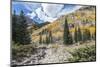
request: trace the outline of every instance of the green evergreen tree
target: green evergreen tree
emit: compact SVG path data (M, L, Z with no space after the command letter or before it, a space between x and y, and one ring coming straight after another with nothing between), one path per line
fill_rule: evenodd
M79 26L78 28L77 35L78 41L82 41L82 34Z
M19 42L17 40L17 37L16 37L18 25L17 20L16 11L14 9L14 12L12 16L12 39L15 43Z
M42 42L44 45L45 43L45 39L43 37Z
M91 40L91 35L89 30L87 28L85 31L86 36L86 40Z
M83 33L83 40L84 42L92 39L90 32L88 29L85 29Z
M70 35L68 24L67 19L65 19L64 30L64 35L63 36L64 42L62 43L67 44L72 44L73 42L71 34Z
M26 45L24 44L29 44L31 41L30 35L28 29L27 30L28 24L26 21L26 18L23 11L21 11L20 16L20 23L19 21L20 25L20 32L21 32L20 36L21 40L20 43Z
M93 35L93 40L96 40L96 31ZM92 35L91 38L92 40Z
M78 26L77 28L75 27L74 37L75 43L80 43L78 42L82 41L82 33L80 27Z
M85 42L86 40L86 36L84 30L82 36L82 41Z
M78 42L78 38L77 29L75 26L74 38L76 44Z
M39 40L40 38L39 43L42 44L42 33L40 31L40 36Z
M49 43L52 43L53 42L52 37L52 33L53 32L49 31Z
M46 44L49 44L49 39L47 34L46 37Z
M27 25L25 16L23 11L21 11L19 18L17 20L15 26L13 23L14 26L11 27L15 28L15 33L13 33L15 36L15 41L20 44L25 45L25 44L29 44L31 40L30 37L29 33L27 29L28 25ZM14 21L13 22L14 24Z

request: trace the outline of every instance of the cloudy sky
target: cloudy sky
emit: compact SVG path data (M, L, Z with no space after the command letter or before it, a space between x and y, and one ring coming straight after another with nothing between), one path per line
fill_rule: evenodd
M43 3L29 2L14 2L13 0L12 5L12 14L15 9L17 15L18 14L19 15L21 10L23 10L26 16L30 17L30 18L39 23L42 23L47 21L51 22L55 20L61 16L67 14L71 13L80 8L81 7L83 7L78 5L64 4L55 4L51 3L53 4L49 3Z

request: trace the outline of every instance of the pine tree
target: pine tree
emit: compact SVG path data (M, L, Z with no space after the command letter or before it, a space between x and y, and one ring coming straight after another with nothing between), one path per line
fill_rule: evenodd
M45 43L45 39L43 37L42 42L44 45Z
M39 43L42 44L42 33L40 31L40 38Z
M86 36L86 40L91 40L91 35L89 30L87 28L85 31Z
M89 30L87 29L85 29L83 33L83 42L87 41L92 39L92 37Z
M71 34L70 35L68 24L67 19L65 19L64 30L64 36L63 34L64 42L62 43L67 44L72 44L73 42Z
M82 41L82 34L79 26L78 28L77 35L78 41Z
M96 40L96 30L93 35L93 40ZM91 37L92 39L92 36Z
M24 44L29 44L31 40L30 37L29 33L27 29L28 25L27 26L25 15L24 17L24 13L25 12L21 11L19 18L17 21L17 25L14 27L12 28L16 28L16 33L14 34L16 34L15 38L16 36L16 41L21 44L26 45Z
M53 42L52 37L52 33L53 32L49 31L49 43L52 43Z
M82 41L85 42L86 40L86 35L84 30L82 36Z
M75 26L74 38L76 44L78 42L78 38L77 29Z
M69 40L69 44L73 44L72 34L70 34L69 37L70 37Z
M46 37L46 44L49 44L49 39L47 34Z
M12 16L12 39L16 44L17 42L17 36L16 38L17 30L18 26L17 21L16 11L14 9L14 14Z
M82 41L82 33L80 27L78 26L79 27L75 27L74 37L75 43L80 43L78 42Z

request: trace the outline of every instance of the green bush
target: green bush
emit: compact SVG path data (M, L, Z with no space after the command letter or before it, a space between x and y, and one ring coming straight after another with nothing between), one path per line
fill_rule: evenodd
M88 61L95 61L96 59L96 51L95 47L96 49L95 45L91 45L93 46L87 46L83 48L76 49L74 50L76 51L72 52L71 53L73 57L71 58L69 58L70 63L71 62L75 62Z
M28 57L32 55L30 54L33 54L35 51L35 49L33 45L21 45L15 44L17 45L13 45L12 48L12 59L14 60L21 61L24 57Z

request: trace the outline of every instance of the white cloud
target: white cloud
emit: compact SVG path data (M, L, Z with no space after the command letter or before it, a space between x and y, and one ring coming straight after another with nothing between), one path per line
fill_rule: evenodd
M69 7L64 7L64 5L60 4L52 4L42 3L40 4L42 5L37 7L36 5L36 9L34 9L35 7L34 8L32 7L33 5L30 6L26 5L27 9L33 10L32 11L32 13L28 13L27 15L32 19L36 16L41 20L45 22L47 21L51 22L55 20L62 15L68 14L73 12L83 6L75 6L75 4L73 8L71 8L68 6ZM30 4L29 3L29 5L30 5ZM72 7L72 6L71 5L71 7Z
M67 8L63 9L60 13L59 11L59 15L58 13L59 16L71 13L77 10L83 6L74 6L76 7L69 9L71 8Z
M36 11L35 11L39 19L45 21L43 22L50 21L51 22L57 18L53 18L46 15L44 11L43 13L41 6L40 8L37 8Z
M52 17L56 17L57 15L64 6L65 5L55 4L50 4L42 3L41 5L43 9L43 10L48 16Z
M27 13L27 17L28 16L32 19L36 16L35 12L31 12L33 13Z
M47 21L51 22L57 19L58 15L58 14L60 11L64 6L65 5L52 4L46 4L42 3L41 6L42 7L39 7L30 14L27 14L32 18L36 16L41 20L45 22ZM35 14L34 15L34 13L35 13Z

